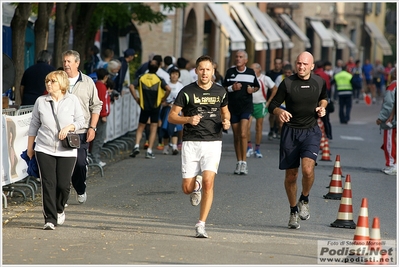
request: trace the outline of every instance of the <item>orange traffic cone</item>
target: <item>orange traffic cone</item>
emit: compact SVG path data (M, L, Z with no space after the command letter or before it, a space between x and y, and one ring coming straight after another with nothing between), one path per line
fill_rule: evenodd
M320 150L322 151L325 145L325 141L326 139L324 135L322 135L320 143Z
M323 147L322 153L322 157L321 160L324 161L331 161L330 156L330 151L328 141L328 140L327 138Z
M382 245L380 231L380 222L378 217L374 217L372 227L370 232L369 251L368 255L370 256L366 262L366 265L386 265L388 264L385 259L388 255L385 253L381 253Z
M354 236L354 242L355 248L357 251L359 255L366 255L368 248L368 243L370 238L369 231L368 210L368 203L367 198L363 198L360 210Z
M329 199L341 199L342 193L342 181L341 176L339 173L338 167L334 166L333 175L332 175L329 187L329 193L323 196L324 198Z
M340 155L337 155L336 158L333 170L331 175L329 175L330 177L335 174L338 174L342 177L340 178L344 178L341 167L340 160Z
M352 196L350 175L347 175L346 178L344 188L341 199L340 206L338 211L337 220L330 224L333 227L346 228L353 229L357 228L353 220L353 219Z

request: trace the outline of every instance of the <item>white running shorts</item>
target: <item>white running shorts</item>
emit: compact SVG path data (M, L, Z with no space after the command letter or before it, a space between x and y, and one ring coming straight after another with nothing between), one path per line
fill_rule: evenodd
M182 162L182 178L192 178L206 170L211 171L217 174L218 169L221 157L222 145L222 141L184 141L182 144L181 156Z

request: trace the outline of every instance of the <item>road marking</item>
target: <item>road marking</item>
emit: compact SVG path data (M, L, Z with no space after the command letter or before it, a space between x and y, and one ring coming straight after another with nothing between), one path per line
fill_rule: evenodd
M348 140L363 141L364 141L364 139L360 137L354 136L340 136L341 139Z

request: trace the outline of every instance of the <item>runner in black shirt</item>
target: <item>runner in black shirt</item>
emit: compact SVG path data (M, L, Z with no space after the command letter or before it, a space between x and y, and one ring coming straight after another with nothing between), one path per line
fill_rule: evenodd
M198 76L198 80L194 83L189 84L180 91L176 98L169 114L168 121L175 124L184 124L181 160L182 162L182 189L185 194L190 194L191 204L195 206L201 203L199 222L195 225L196 231L196 237L208 237L205 228L205 223L212 205L213 197L214 180L217 172L221 156L222 144L222 129L226 130L230 128L230 113L227 106L227 95L226 91L223 87L212 82L212 77L214 73L213 62L209 56L202 56L197 59L195 72ZM201 202L201 195L202 183L203 185L203 197Z
M296 74L284 79L279 88L269 107L269 112L274 114L284 123L281 131L280 150L280 159L279 168L286 170L285 175L285 187L291 209L288 227L292 229L299 229L298 217L305 221L310 218L308 199L309 195L314 179L314 169L318 154L321 137L321 131L317 123L317 118L325 116L325 108L327 105L327 95L325 82L320 76L310 74L314 67L313 55L308 52L303 52L296 58ZM297 196L297 181L299 166L302 165L302 192L298 202L296 202ZM280 108L280 106L285 100L286 110Z
M236 55L235 59L237 65L227 70L223 85L229 93L228 95L229 103L229 110L231 114L231 121L234 139L234 144L237 160L236 168L234 172L236 174L248 174L248 171L246 159L247 139L248 141L247 132L250 117L253 112L253 106L252 93L253 93L259 90L260 86L255 73L253 69L245 67L248 60L248 54L244 51L240 50L236 52Z

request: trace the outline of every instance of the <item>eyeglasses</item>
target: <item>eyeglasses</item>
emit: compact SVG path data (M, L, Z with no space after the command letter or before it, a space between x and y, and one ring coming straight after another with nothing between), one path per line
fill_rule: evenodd
M56 80L54 79L49 80L51 79L45 79L45 83L48 84L46 83L51 82L53 84L59 81Z

